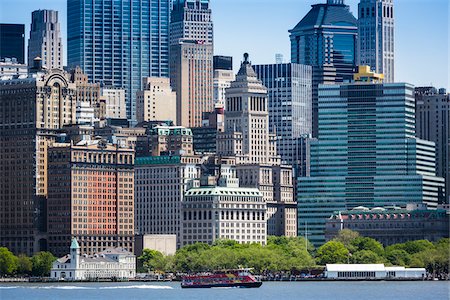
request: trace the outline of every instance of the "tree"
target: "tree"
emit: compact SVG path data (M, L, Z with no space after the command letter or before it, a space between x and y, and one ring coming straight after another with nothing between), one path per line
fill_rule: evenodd
M411 256L404 250L396 249L392 250L387 251L385 256L389 263L393 265L400 266L408 266L411 260Z
M361 236L360 235L358 232L350 230L351 229L344 229L340 231L334 240L343 243L346 248L350 250L349 247L351 247L352 242L357 238Z
M374 239L367 237L358 237L351 242L351 245L355 247L357 252L358 251L365 250L369 250L375 253L380 256L384 254L384 249L381 243L380 243Z
M31 259L23 254L20 254L17 258L18 265L17 272L18 274L23 275L30 275L32 271L32 263Z
M34 255L31 259L32 265L32 274L35 276L41 276L41 277L50 275L50 271L52 267L53 262L57 259L56 258L52 253L44 251L45 252L39 252Z
M430 241L426 240L417 240L415 241L409 241L405 243L402 245L404 250L410 254L413 254L418 253L425 250L435 249L435 246Z
M7 275L11 275L16 271L18 266L17 263L17 257L5 247L0 247L0 275L2 276Z
M355 264L368 264L383 263L383 259L377 254L374 252L370 250L362 250L353 254L351 258L351 262Z
M143 267L148 271L146 272L155 271L165 271L165 262L164 255L160 252L156 250L147 249L143 249L143 254L137 259L142 263Z
M333 241L329 241L318 249L316 256L318 264L320 265L340 263L346 263L349 258L349 252L347 248L341 242Z

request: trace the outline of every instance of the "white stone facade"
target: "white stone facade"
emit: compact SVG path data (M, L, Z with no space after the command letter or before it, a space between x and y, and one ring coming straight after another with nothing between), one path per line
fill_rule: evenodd
M267 204L267 230L269 235L286 236L297 236L297 228L296 204L293 193L292 167L281 165L281 157L277 155L276 142L276 134L270 132L269 127L268 98L267 89L258 78L246 54L236 79L226 91L225 129L223 133L219 133L217 137L217 155L236 157L236 171L242 187L257 187L263 196L264 200Z
M137 92L136 96L137 100L136 107L136 116L138 123L146 121L176 121L177 106L176 99L176 93L172 89L170 85L170 78L165 78L149 77L143 79L143 91Z
M176 234L179 242L180 224L180 215L181 201L183 200L185 192L192 186L194 180L200 178L200 168L198 165L200 161L200 157L196 156L157 156L155 157L138 157L135 162L135 192L136 214L135 218L136 230L137 234Z
M125 119L127 118L126 109L126 97L124 89L112 88L103 88L101 91L102 96L101 97L102 100L105 101L105 118Z
M108 249L93 256L80 255L80 248L76 239L73 239L70 250L70 254L60 258L54 262L51 271L50 277L55 280L80 281L102 279L128 279L136 277L136 260L135 255L120 248Z
M267 241L267 225L266 214L267 206L260 191L255 188L246 188L238 187L238 180L221 178L219 186L213 187L205 187L193 188L187 191L184 199L181 205L181 221L182 225L181 244L182 246L199 242L211 244L216 240L221 239L227 239L234 240L240 243L257 243L265 245ZM235 181L231 185L229 181Z

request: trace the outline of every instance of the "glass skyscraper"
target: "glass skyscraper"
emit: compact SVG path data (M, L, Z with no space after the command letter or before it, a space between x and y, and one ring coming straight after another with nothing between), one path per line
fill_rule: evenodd
M297 165L296 153L298 138L310 135L312 131L312 121L311 117L312 103L312 68L309 66L291 63L283 64L253 65L254 69L262 83L268 90L269 130L277 135L277 152L281 157L282 163L295 166Z
M394 16L394 0L360 0L358 7L359 51L359 65L369 65L375 72L384 74L386 84L394 81L394 25L395 21Z
M142 77L169 77L169 36L170 0L67 0L68 22L68 67L80 66L92 82L99 82L104 86L112 86L126 89L127 119L136 120L136 92L142 89Z
M299 178L298 191L298 234L303 236L307 233L309 240L318 246L325 242L324 232L326 219L335 211L352 209L359 206L370 207L379 207L393 205L404 205L408 203L426 203L430 208L435 208L444 191L444 179L436 176L435 165L435 143L415 138L415 110L414 87L408 84L400 83L390 84L357 83L337 85L320 85L318 106L319 110L319 128L318 141L311 141L311 178Z
M344 0L327 0L327 4L320 4L312 5L312 9L308 13L290 32L291 46L291 62L301 64L313 66L313 136L317 137L317 114L318 84L330 84L348 82L352 79L353 73L356 67L357 51L357 41L358 33L357 20L349 10L349 6L345 5Z

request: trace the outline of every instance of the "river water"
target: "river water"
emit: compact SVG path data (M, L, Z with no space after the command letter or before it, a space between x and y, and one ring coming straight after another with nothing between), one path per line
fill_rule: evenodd
M412 300L418 299L443 300L449 300L449 282L426 281L428 282L264 282L261 288L253 289L224 288L206 289L181 289L179 283L172 282L166 283L61 283L45 284L41 283L33 284L24 283L0 284L0 300L22 300L26 299L41 300L70 300L75 299L88 300L92 299L107 300L136 299L143 300L152 299L159 300L172 299L219 300L228 299L239 300L250 299L254 300L273 299L324 299L369 300L373 299Z

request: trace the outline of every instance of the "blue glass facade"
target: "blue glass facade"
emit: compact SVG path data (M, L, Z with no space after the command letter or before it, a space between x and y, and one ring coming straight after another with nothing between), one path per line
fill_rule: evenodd
M318 131L318 113L317 109L318 93L318 84L330 84L347 82L351 81L356 66L358 33L357 20L350 11L348 6L341 0L328 0L326 4L317 4L312 6L312 8L304 18L290 31L291 49L291 62L301 64L313 66L313 137L317 137Z
M136 92L142 89L142 77L169 77L169 36L170 0L67 0L68 24L68 67L80 66L92 82L99 82L105 86L112 86L126 89L127 117L135 121L135 106Z
M372 207L424 202L435 208L443 192L443 179L435 176L435 148L434 143L415 138L415 111L414 88L407 84L346 84L342 85L319 85L319 132L318 141L311 141L311 178L299 178L298 191L298 221L299 235L304 235L307 225L309 240L318 245L325 241L324 233L326 221L334 211L351 209L359 206Z

